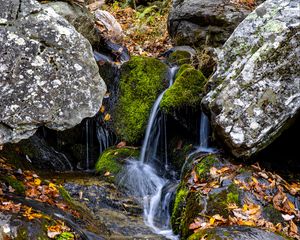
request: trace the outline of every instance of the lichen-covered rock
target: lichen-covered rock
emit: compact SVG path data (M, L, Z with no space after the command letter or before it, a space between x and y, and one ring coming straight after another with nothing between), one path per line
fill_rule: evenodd
M52 2L48 2L43 5L45 6L49 6L53 8L57 14L58 14L65 18L69 23L73 25L78 32L82 34L85 38L89 40L90 44L93 46L99 42L99 33L97 33L97 31L95 27L95 20L93 16L85 7L81 7L75 4L72 4L68 2L58 1L54 1Z
M91 47L88 41L71 26L64 18L60 16L50 7L46 8L33 0L20 0L10 1L0 0L0 39L1 43L0 52L0 144L19 140L33 135L37 128L43 125L56 130L64 130L80 123L83 118L93 116L100 107L106 87L98 72L98 68L93 56Z
M204 90L204 86L207 80L200 71L196 70L193 66L186 64L181 66L176 75L175 82L165 93L160 104L161 109L166 112L169 113L175 110L181 109L185 107L189 107L194 108L199 107L202 99Z
M207 44L210 46L221 46L229 37L236 27L250 12L249 7L239 4L233 2L235 1L225 0L175 0L173 4L169 17L168 24L168 30L171 36L175 41L177 45L183 44L196 46L200 46ZM263 1L255 1L258 3Z
M123 140L130 143L136 143L141 139L145 131L152 106L158 96L167 86L168 69L167 65L154 58L142 57L133 57L131 60L122 65L119 87L119 96L113 116L114 125L117 135Z
M205 107L210 110L212 122L215 132L225 143L236 157L249 157L267 146L285 129L289 126L290 122L300 111L300 75L300 22L298 0L268 0L248 16L238 27L224 46L219 56L219 63L217 71L212 77L209 85L213 87L219 85L208 93L203 102Z

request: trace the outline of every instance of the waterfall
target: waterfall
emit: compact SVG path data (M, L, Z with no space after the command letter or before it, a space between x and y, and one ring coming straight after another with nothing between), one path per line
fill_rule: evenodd
M200 121L200 126L199 147L204 150L207 149L208 149L208 145L209 131L209 120L206 114L202 112L201 114Z
M179 238L173 234L170 225L170 219L169 206L170 200L175 192L177 184L177 182L174 178L170 179L166 179L162 176L165 175L168 169L168 164L166 148L167 143L166 134L166 128L165 117L159 110L160 103L166 90L165 90L157 98L151 110L143 143L139 160L134 159L130 160L125 171L121 177L120 182L124 182L131 194L141 199L144 206L144 218L145 224L149 226L155 233L163 235L169 239L177 240ZM165 148L164 155L164 159L158 159L157 155L159 141L161 139ZM170 69L169 76L169 87L173 84L173 80L178 67L174 67ZM157 169L161 168L162 163L164 167L162 172L158 172L155 167L157 166L157 160L160 164Z
M188 158L197 153L215 153L216 151L216 149L211 147L209 147L209 143L210 127L209 120L207 116L204 112L201 112L200 120L199 137L199 145L196 149L195 151L191 152L188 156ZM185 166L184 164L183 168Z

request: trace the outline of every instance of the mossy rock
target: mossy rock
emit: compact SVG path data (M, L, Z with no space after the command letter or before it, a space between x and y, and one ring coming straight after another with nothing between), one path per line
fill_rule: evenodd
M177 74L176 73L176 78L174 83L165 93L160 104L161 109L166 113L170 113L175 110L181 109L185 107L195 108L195 109L200 107L201 101L203 96L204 88L205 83L206 84L207 80L202 73L190 65L184 63L180 68Z
M240 193L238 187L234 184L230 184L229 186L223 189L217 189L217 192L213 191L209 195L209 197L207 203L207 213L208 215L212 215L219 214L224 217L228 217L229 213L228 206L230 204L236 204L237 206L241 206L240 195Z
M185 184L181 183L178 187L176 193L175 200L173 206L171 217L171 225L173 230L175 234L178 234L180 231L181 220L182 212L185 208L186 206L187 196L189 192L188 188L183 185Z
M168 68L167 65L154 58L142 57L133 57L130 61L124 63L121 69L120 86L119 85L120 94L118 102L116 106L115 112L113 117L114 125L117 135L123 140L132 144L136 143L143 137L152 106L158 96L167 86L166 80L168 72Z
M122 148L117 148L119 149L111 148L107 149L102 153L97 162L95 167L97 172L101 174L102 175L109 171L110 175L116 176L122 169L123 164L125 163L126 159L131 158L136 158L139 156L139 152L137 149L133 148L124 147Z
M192 58L191 53L190 53L187 51L178 50L173 52L172 52L167 59L169 63L177 65L190 64L192 63Z
M13 176L4 176L0 178L1 179L5 182L15 190L15 193L23 195L25 194L25 189L26 191L24 184Z

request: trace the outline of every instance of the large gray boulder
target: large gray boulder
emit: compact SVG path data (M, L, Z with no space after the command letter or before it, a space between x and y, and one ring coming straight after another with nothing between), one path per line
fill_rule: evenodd
M228 0L174 0L168 21L168 28L170 35L177 45L186 45L201 46L205 44L216 47L223 45L237 26L251 11L247 6L235 3L234 1ZM262 2L262 0L258 0L257 3Z
M8 142L15 142L33 135L37 128L43 125L54 130L63 130L77 125L84 118L93 116L99 108L106 90L106 86L99 74L97 65L94 59L91 47L88 41L71 26L64 18L60 16L51 8L42 7L36 0L0 0L0 121L0 144Z
M219 55L219 63L217 71L210 80L211 85L218 85L214 90L210 91L203 100L204 107L210 111L213 126L216 134L220 136L236 157L249 157L267 146L287 127L300 111L300 28L299 5L298 0L269 0L261 5L240 24L226 43Z
M80 33L87 39L88 39L91 45L94 46L99 43L100 39L100 33L97 33L97 31L95 27L95 20L93 15L89 12L87 8L83 7L80 7L79 5L68 3L70 2L57 1L53 1L55 2L48 2L42 5L44 6L48 6L52 7L55 11L57 13L65 18L68 22L74 26L76 30Z

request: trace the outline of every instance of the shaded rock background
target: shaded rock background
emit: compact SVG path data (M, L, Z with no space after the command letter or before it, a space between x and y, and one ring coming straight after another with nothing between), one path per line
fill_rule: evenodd
M213 1L207 0L175 0L171 9L168 21L168 30L171 37L177 45L190 45L200 47L206 45L214 47L220 47L226 41L237 26L251 11L252 6L243 5L233 1L227 0L217 0ZM254 1L258 4L264 1Z
M217 72L212 77L208 84L209 88L215 88L203 99L203 105L210 111L212 123L215 132L236 157L249 157L268 146L282 131L290 126L292 120L299 113L300 103L299 75L300 69L300 47L299 43L300 37L299 33L300 25L299 11L296 1L268 0L248 16L238 27L225 44L219 55L219 60Z
M3 43L0 48L1 56L1 85L0 144L12 141L18 141L23 138L27 138L33 134L39 126L43 125L53 129L60 130L70 128L79 123L83 118L95 115L101 105L102 100L106 87L98 72L98 68L94 59L89 42L84 38L63 18L56 14L52 8L46 8L33 1L26 0L13 2L1 1L1 17L0 38Z

